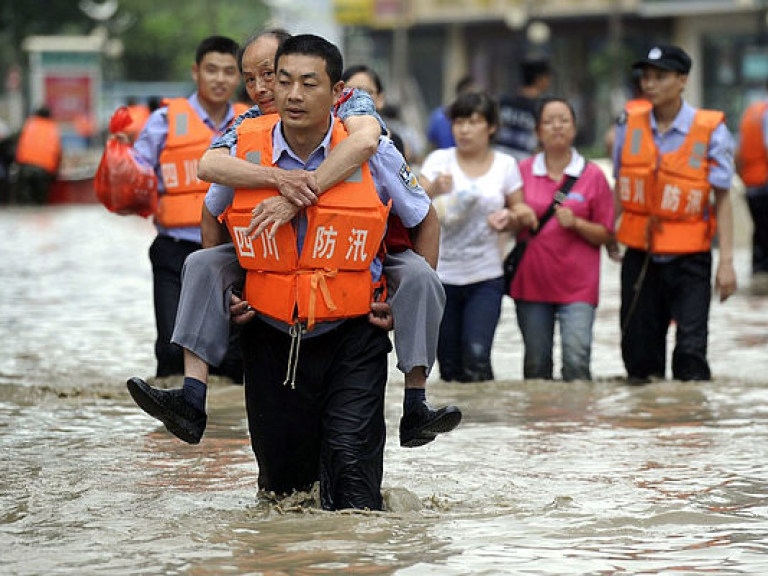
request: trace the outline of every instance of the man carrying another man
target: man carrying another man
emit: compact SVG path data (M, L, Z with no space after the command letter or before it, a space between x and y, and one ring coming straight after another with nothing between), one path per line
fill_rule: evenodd
M203 245L213 247L193 254L185 263L182 293L173 340L184 348L185 372L184 389L166 391L151 387L137 377L129 380L128 387L138 404L147 412L163 421L168 429L184 441L198 443L206 425L205 398L208 364L216 364L224 351L222 344L229 325L228 298L212 299L211 294L222 294L241 282L243 274L228 235L215 219L232 202L232 190L214 184L209 192L203 212ZM433 440L437 433L452 430L461 420L461 411L451 406L434 410L425 402L426 371L432 366L444 296L434 271L423 257L413 250L406 250L396 255L388 255L385 265L388 287L400 297L392 299L399 367L406 373L405 413L400 428L401 445L418 446ZM297 207L309 205L323 191L353 172L378 147L367 145L371 123L374 144L382 131L368 96L356 91L342 96L338 112L350 134L322 163L317 171L289 170L250 163L228 155L238 136L231 130L204 155L199 168L202 177L236 187L276 188ZM275 112L272 88L274 73L273 54L288 35L281 31L265 31L247 41L241 55L241 69L251 98L258 104L243 118L253 118ZM264 227L277 223L270 211L262 210L257 219ZM410 179L407 166L402 159L394 171L405 183ZM242 302L234 309L241 312L248 303Z
M381 260L376 255L386 226L387 204L414 233L415 249L433 264L437 256L439 228L428 198L414 179L404 180L397 174L403 161L389 139L382 139L375 154L362 168L360 176L329 189L312 207L302 210L275 191L238 189L227 222L236 240L240 261L248 270L244 295L259 315L244 331L246 401L252 445L259 464L259 487L281 493L308 488L319 479L322 505L325 509L354 508L380 509L385 430L383 413L389 343L387 332L369 322L368 316L381 274ZM328 113L341 91L342 58L336 47L318 36L304 35L287 39L275 56L276 80L274 95L279 116L247 120L238 128L237 157L292 170L314 170L330 151L346 137L343 127ZM253 202L257 213L275 206L285 223L251 241L240 229L249 227Z

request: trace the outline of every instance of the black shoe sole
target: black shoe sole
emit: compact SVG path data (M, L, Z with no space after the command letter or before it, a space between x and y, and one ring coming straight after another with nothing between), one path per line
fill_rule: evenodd
M461 411L452 411L446 413L418 429L414 431L412 436L403 440L401 434L401 447L419 447L435 440L437 434L449 432L456 428L461 421L462 417Z
M127 381L127 387L131 396L138 406L146 413L162 422L168 431L178 438L187 443L192 444L199 444L201 437L193 436L185 429L177 425L172 419L170 414L148 394L143 389L147 385L136 378L132 378Z

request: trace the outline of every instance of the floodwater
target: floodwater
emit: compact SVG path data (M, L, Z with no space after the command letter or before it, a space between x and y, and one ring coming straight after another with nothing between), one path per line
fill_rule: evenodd
M152 375L154 333L148 248L154 233L148 221L111 215L99 206L0 210L0 488L0 573L24 575L68 574L311 575L350 574L444 575L549 574L768 574L768 299L749 290L748 251L739 249L735 261L743 289L726 304L712 303L710 357L715 380L706 384L660 382L639 388L624 385L618 343L618 265L606 261L593 358L594 383L521 382L521 345L510 301L506 301L494 351L497 382L475 385L445 384L432 376L429 395L436 404L456 403L466 415L459 429L420 449L401 449L396 440L402 395L401 376L393 369L387 400L388 440L386 451L384 489L390 511L382 513L323 513L301 497L277 502L256 492L257 468L247 438L241 387L218 382L209 395L209 428L200 446L183 445L132 404L123 384L127 377Z

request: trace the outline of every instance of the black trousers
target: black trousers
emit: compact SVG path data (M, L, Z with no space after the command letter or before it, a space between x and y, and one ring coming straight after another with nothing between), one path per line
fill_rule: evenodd
M20 204L31 204L38 205L46 203L50 190L55 179L55 174L50 173L38 166L25 164L19 164L19 171L18 180L16 183L14 194L14 202Z
M288 366L291 337L257 319L242 331L243 354L245 359L245 396L251 444L258 463L260 488L282 494L308 489L319 479L322 508L329 510L349 508L378 510L382 508L381 488L385 439L384 398L387 375L387 354L392 348L386 332L370 325L366 317L348 320L329 333L300 341L295 387L284 383Z
M711 380L710 369L706 358L708 337L708 320L711 292L712 257L710 252L682 255L668 261L656 262L651 257L637 297L634 288L646 257L646 252L628 248L624 256L621 273L621 295L622 355L629 378L665 377L666 337L671 320L676 322L676 341L672 358L672 375L677 380ZM634 309L630 310L634 298L637 298Z
M756 189L749 189L747 192L747 200L750 212L753 222L752 251L752 273L768 273L768 187Z
M155 349L157 364L156 376L161 377L183 374L183 351L181 347L171 342L181 290L181 275L184 262L188 255L202 247L199 243L179 240L159 234L150 247L149 254L153 272L154 303L157 334ZM211 373L225 375L239 383L243 381L242 359L239 342L239 330L232 329L230 333L230 341L226 357L219 367L211 367Z

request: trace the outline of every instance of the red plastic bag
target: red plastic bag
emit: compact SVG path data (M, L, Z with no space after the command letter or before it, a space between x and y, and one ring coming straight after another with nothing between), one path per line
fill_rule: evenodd
M134 214L147 217L155 213L157 205L157 178L152 168L140 160L131 145L115 136L111 136L106 144L105 149L95 175L94 184L98 200L112 212L124 215ZM128 108L124 106L117 109L110 121L110 133L115 134L125 131L132 121Z

